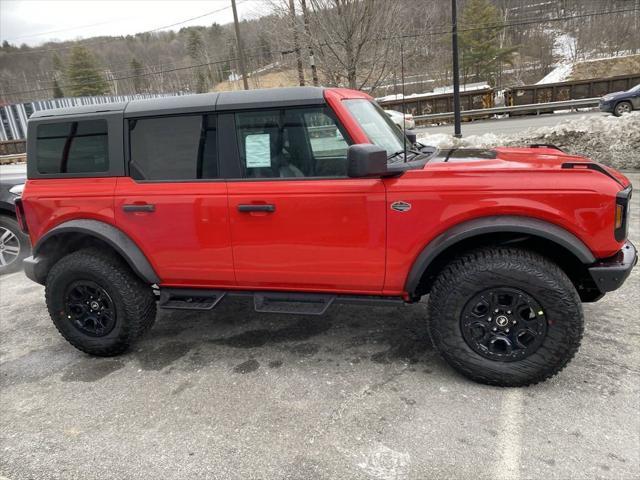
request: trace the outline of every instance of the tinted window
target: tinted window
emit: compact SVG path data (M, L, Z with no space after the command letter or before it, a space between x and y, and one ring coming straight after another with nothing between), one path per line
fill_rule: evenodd
M238 147L245 177L252 178L280 178L346 176L347 167L346 160L348 144L343 135L335 118L329 109L321 107L311 107L236 113L236 121Z
M86 120L88 121L54 123L38 125L37 130L36 159L38 172L44 174L75 173L99 173L108 171L108 145L107 124L106 120Z
M129 120L130 136L130 171L132 178L140 180L185 180L218 178L215 115L185 115Z

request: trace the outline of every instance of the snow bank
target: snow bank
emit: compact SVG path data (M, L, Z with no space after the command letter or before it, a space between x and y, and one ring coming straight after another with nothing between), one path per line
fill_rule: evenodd
M561 64L540 80L536 84L540 85L545 84L557 83L566 81L571 75L573 71L573 64Z
M427 145L433 145L442 148L457 147L491 148L497 146L524 146L534 143L543 143L554 144L570 153L584 156L618 169L628 169L640 170L640 112L635 112L621 117L607 116L583 117L565 121L554 126L528 129L518 134L508 135L497 135L493 133L465 137L457 139L447 134L419 134L419 141Z

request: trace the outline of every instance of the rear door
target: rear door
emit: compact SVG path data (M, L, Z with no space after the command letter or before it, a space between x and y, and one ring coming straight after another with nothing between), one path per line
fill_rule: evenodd
M228 211L225 182L219 179L217 152L217 118L214 114L200 113L190 114L127 119L125 136L128 141L129 161L129 176L118 178L114 206L117 225L135 241L149 259L165 286L225 287L235 284L231 251Z
M352 179L347 177L346 156L348 141L331 111L325 107L314 106L237 112L234 116L235 135L225 137L225 141L234 142L239 177L228 181L229 210L236 278L239 286L248 289L274 289L380 293L383 287L385 266L385 189L381 179Z

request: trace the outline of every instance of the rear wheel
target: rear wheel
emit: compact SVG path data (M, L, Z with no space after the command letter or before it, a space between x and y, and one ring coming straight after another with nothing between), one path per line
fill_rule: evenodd
M106 254L96 249L86 249L68 255L56 263L48 274L46 282L46 302L51 317L57 329L66 340L79 350L93 355L104 356L112 356L125 352L153 324L156 312L155 298L151 288L135 276L127 265L118 256Z
M16 220L10 216L0 215L0 274L14 273L22 268L22 260L30 253L30 244L28 236L21 231Z
M544 257L524 250L497 248L472 252L455 260L444 269L433 286L429 301L430 335L435 346L447 362L464 375L478 382L500 386L526 386L548 379L560 371L571 359L579 347L583 332L583 315L580 299L571 281L559 267Z
M614 115L619 117L620 116L626 113L630 113L633 109L632 105L630 102L624 101L617 104L614 109Z

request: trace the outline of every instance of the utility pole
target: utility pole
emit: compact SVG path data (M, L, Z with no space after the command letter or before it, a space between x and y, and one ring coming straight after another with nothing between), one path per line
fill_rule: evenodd
M453 89L454 111L454 137L458 138L462 138L461 129L460 97L459 67L458 58L458 45L457 22L457 0L452 0L452 43L453 65Z
M249 90L248 82L246 72L243 48L241 40L236 4L236 0L231 0L231 2L234 20L234 25L236 37L238 54L239 64L240 69L243 81L244 89Z
M298 74L299 82L300 87L305 85L304 71L299 41L297 23L294 0L289 0L289 6L291 23L291 27L293 31L294 49L296 58Z
M315 86L319 86L319 81L317 72L317 68L315 64L314 53L311 44L311 36L308 17L308 13L307 9L306 0L301 0L301 4L302 10L304 27L305 31L307 44L308 48L310 68L311 68L313 84Z

